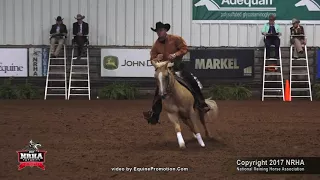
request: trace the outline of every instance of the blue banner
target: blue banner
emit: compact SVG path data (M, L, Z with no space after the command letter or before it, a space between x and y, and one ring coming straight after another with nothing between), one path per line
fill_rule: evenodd
M47 48L42 48L42 76L47 76L48 61L49 55L49 49Z
M320 51L318 48L317 53L317 79L320 79Z

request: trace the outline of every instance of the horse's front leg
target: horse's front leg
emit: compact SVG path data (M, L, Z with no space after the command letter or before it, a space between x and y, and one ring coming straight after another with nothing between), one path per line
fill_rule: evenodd
M178 141L179 147L183 149L186 148L184 139L183 138L181 131L181 127L179 121L179 117L177 113L168 113L168 117L170 121L174 124L175 129Z

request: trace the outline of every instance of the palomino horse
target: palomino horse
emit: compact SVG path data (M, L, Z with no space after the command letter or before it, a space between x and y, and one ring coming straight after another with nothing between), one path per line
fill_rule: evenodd
M166 111L170 120L174 125L178 141L180 148L185 148L185 143L183 137L181 133L181 128L179 120L182 120L190 129L197 140L201 147L206 147L201 136L199 128L197 124L200 118L198 110L194 108L194 98L192 94L186 87L182 85L176 80L171 68L174 64L167 61L165 62L152 62L152 63L156 70L155 75L156 80L157 78L157 84L159 88L159 94L162 98L163 109ZM205 121L216 117L218 113L218 108L216 102L207 98L205 101L210 107L210 109L202 119L201 122L205 130L206 136L210 138L210 134L207 128Z

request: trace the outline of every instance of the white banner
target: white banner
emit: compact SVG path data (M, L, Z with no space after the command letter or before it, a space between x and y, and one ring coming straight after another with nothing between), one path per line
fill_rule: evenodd
M150 49L101 49L101 76L104 77L154 77L154 72L155 72L154 68L151 64L150 60Z
M28 75L28 50L25 48L22 49L18 48L0 48L0 77L27 77Z
M29 76L42 76L42 48L29 48Z

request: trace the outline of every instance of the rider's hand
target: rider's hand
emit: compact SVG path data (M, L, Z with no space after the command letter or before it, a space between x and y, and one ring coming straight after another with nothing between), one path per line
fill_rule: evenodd
M158 53L157 58L159 61L163 60L163 54L159 54Z
M168 57L169 60L172 60L176 58L176 54L170 54Z
M261 33L266 36L268 34L264 32L265 33Z

